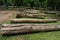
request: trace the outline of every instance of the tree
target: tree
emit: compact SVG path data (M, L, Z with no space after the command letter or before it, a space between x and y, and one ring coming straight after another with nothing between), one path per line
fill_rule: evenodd
M3 0L0 0L0 6L4 5L3 4Z
M6 10L7 8L8 10L8 1L6 0L4 0Z

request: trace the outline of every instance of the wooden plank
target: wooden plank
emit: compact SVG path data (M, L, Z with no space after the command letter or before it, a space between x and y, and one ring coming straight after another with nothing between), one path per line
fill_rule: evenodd
M16 27L8 27L4 28L6 27L2 28L1 29L1 34L9 34L22 33L26 33L31 32L35 32L40 31L38 32L43 31L51 31L56 30L60 30L60 25L56 25L46 24L22 24L22 25L21 27L21 23L20 26ZM7 26L6 24L5 26ZM15 24L14 23L14 25L15 25ZM18 23L18 25L19 25L19 24Z

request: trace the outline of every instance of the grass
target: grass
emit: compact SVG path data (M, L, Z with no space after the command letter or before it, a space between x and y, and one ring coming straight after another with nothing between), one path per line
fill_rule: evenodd
M59 39L60 35L60 31L56 31L54 32L47 32L37 33L33 34L25 35L24 39L26 40L31 40L29 39L33 40L59 40L60 38ZM27 39L27 38L28 38L28 39Z
M41 32L37 33L25 34L21 34L8 36L7 35L3 36L0 34L0 40L60 40L60 31L54 31L50 32ZM48 23L51 24L60 24L60 20L58 21L56 22L58 23ZM6 21L5 22L5 23L10 24L10 21L8 20ZM50 16L47 16L46 19L50 18ZM16 18L14 15L13 18Z
M60 40L60 31L55 31L53 32L44 32L36 33L28 34L20 35L16 35L12 36L14 35L10 36L4 36L0 35L0 40L21 40L19 39L26 40Z

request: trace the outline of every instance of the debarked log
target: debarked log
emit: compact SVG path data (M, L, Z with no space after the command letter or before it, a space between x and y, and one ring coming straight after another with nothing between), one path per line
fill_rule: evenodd
M45 13L52 14L57 14L59 12L57 11L44 11Z
M43 18L47 15L45 14L18 14L17 13L16 18L22 18L20 17L29 18L27 17L32 18Z
M20 23L20 26L16 27L9 27L9 26L5 28L6 27L2 28L1 29L1 34L12 34L21 33L25 33L36 32L39 31L37 32L44 31L51 31L60 30L60 25L56 25L46 24L27 24L29 25L25 24L22 24L22 27ZM14 25L14 24L13 23L13 25ZM18 23L18 25L19 25L19 24Z
M25 26L28 25L26 26L33 25L45 25L45 26L49 25L50 26L52 24L34 24L26 23L22 23L20 24L2 24L2 28L6 28L15 27L20 27Z
M26 18L21 18L19 19L11 19L11 23L24 23L22 22L27 23L27 22L30 23L39 23L44 22L42 23L49 22L56 22L58 20L56 19L38 19Z

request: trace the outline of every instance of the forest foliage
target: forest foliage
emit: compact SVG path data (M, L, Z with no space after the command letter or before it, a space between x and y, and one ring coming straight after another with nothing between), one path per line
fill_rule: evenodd
M0 0L0 6L7 6L5 7L12 6L21 7L21 6L25 7L29 7L34 8L32 7L40 8L44 8L53 9L57 10L55 9L59 10L60 8L60 0Z

